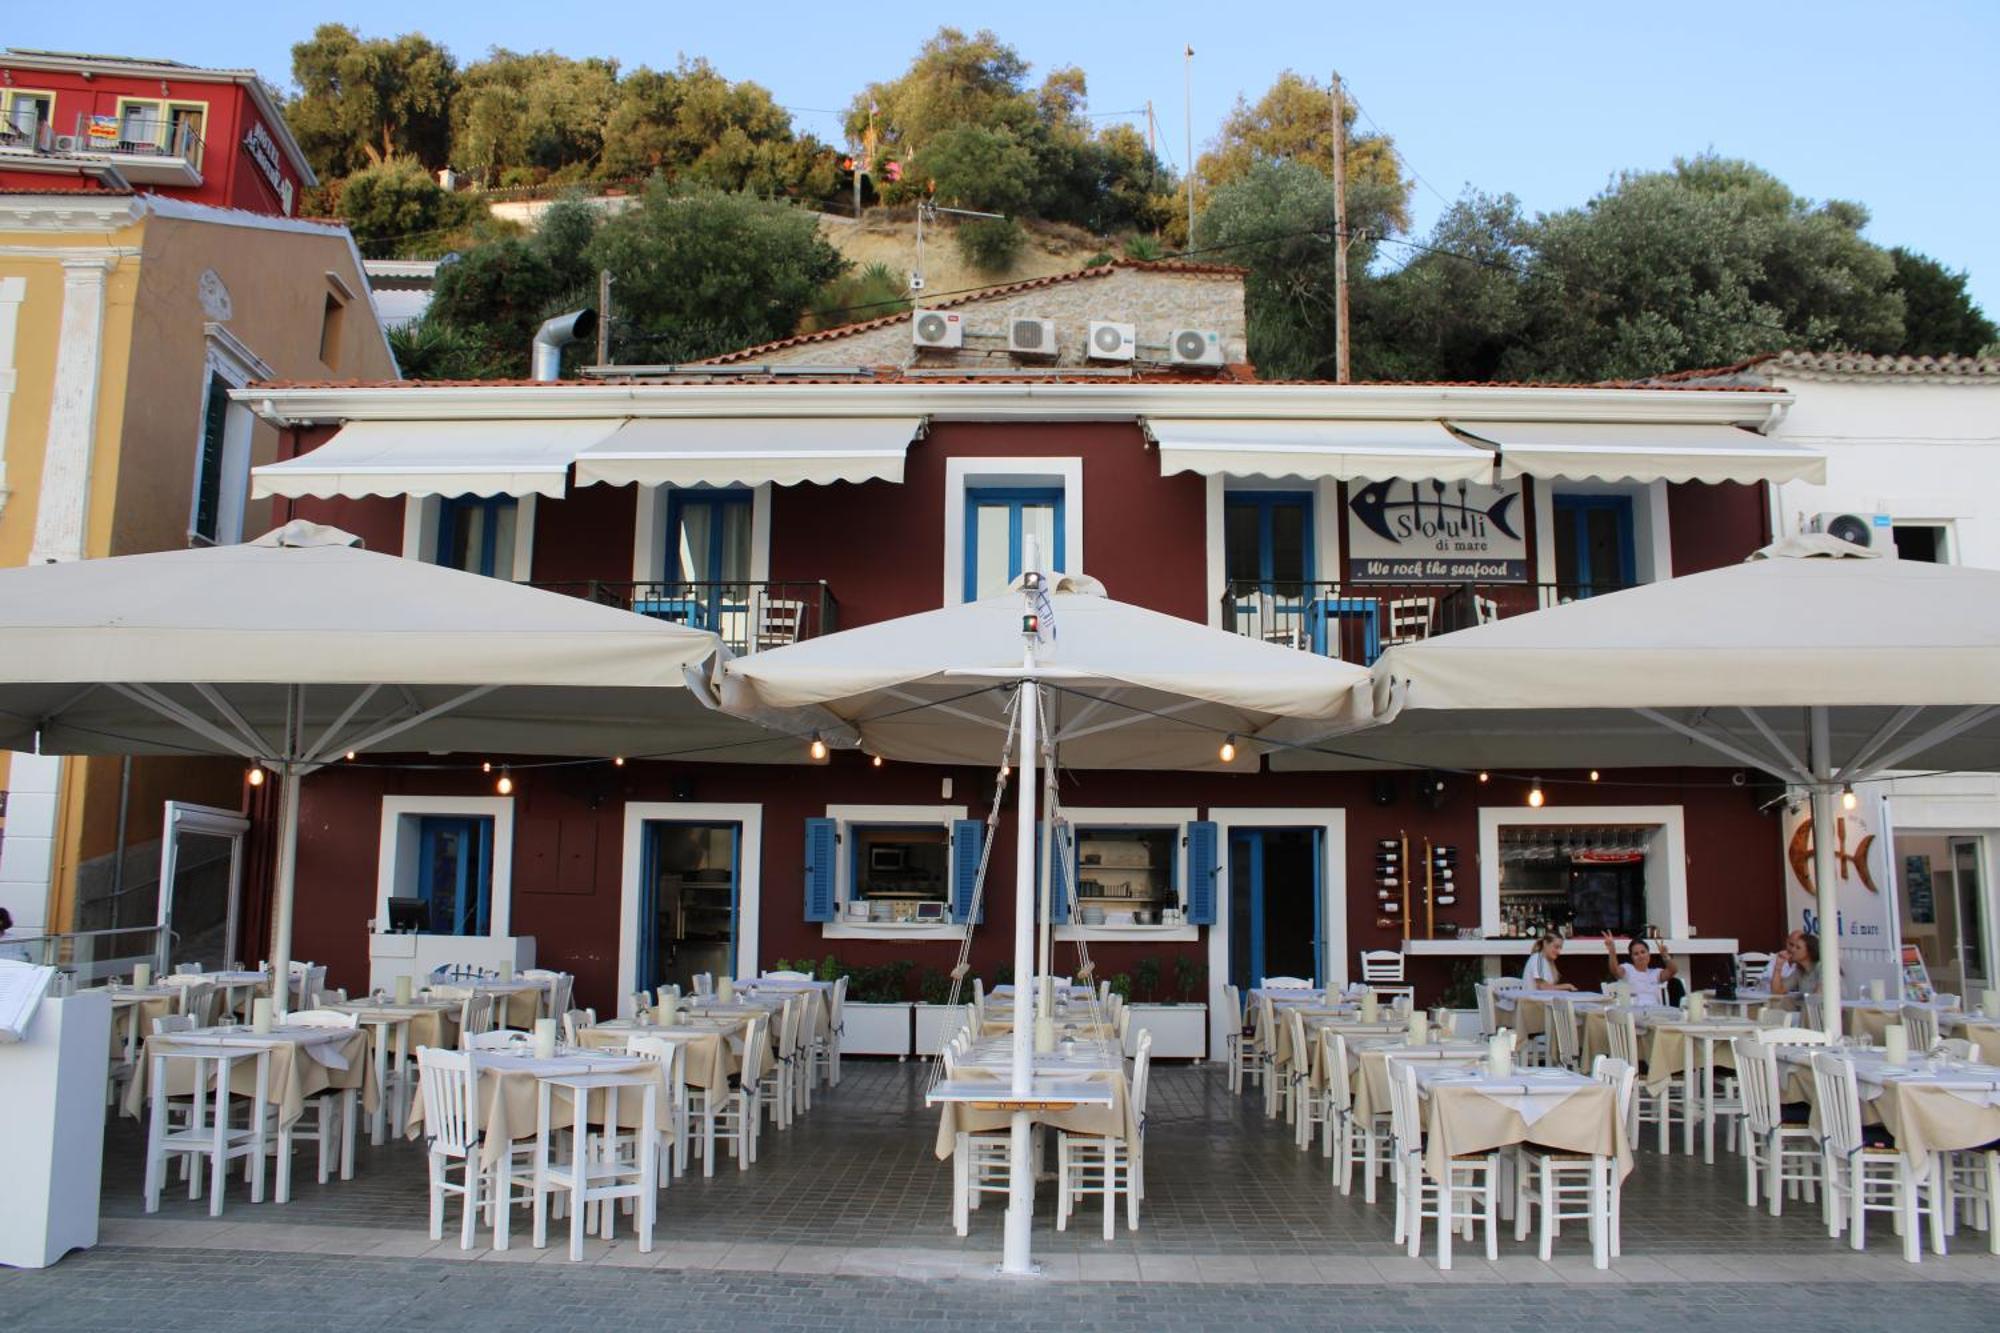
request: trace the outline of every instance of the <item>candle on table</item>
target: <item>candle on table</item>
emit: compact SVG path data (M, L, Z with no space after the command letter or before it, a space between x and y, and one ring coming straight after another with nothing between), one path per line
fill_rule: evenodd
M133 971L133 986L138 989L145 989L151 986L153 979L153 970L151 964L142 962L135 964Z
M1375 1023L1378 1018L1378 1001L1375 993L1372 988L1363 991L1361 998L1361 1018L1364 1023Z
M1884 1048L1887 1064L1899 1066L1907 1064L1909 1055L1908 1028L1900 1023L1886 1025L1884 1032Z
M259 996L252 1000L252 1028L255 1033L268 1035L273 1025L273 1000L267 996Z
M553 1018L537 1018L535 1022L533 1047L536 1058L543 1059L551 1058L556 1054L557 1034L557 1023Z
M654 1020L658 1026L671 1026L676 1022L678 1006L675 997L663 991L654 1009Z
M401 974L394 979L394 999L399 1004L410 1004L413 994L413 978L408 974Z
M1512 1053L1505 1033L1496 1033L1489 1039L1487 1057L1487 1066L1489 1074L1496 1078L1506 1078L1512 1071Z
M732 1003L734 999L734 983L729 977L725 976L718 980L716 987L716 998L719 1003L726 1005Z
M1987 988L1982 991L1981 1000L1981 1010L1984 1015L1990 1018L2000 1019L2000 989Z
M499 965L498 971L499 979L504 982L511 982L514 978L514 966L512 962L503 960Z
M1427 1017L1423 1012L1413 1010L1409 1017L1408 1029L1410 1045L1419 1046L1426 1044L1429 1038Z
M1886 998L1886 980L1879 978L1873 978L1868 983L1869 995L1871 1000L1875 1002L1883 1002Z

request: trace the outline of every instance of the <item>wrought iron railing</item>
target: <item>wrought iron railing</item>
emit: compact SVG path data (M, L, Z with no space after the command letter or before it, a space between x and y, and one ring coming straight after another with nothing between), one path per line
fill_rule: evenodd
M837 629L837 602L826 582L650 582L582 580L538 583L534 586L615 606L642 614L713 631L739 656L824 635Z
M126 116L125 117L80 115L76 119L74 151L86 153L108 153L182 159L199 170L204 148L203 141L193 122L185 118Z
M1231 582L1222 600L1221 623L1224 629L1250 637L1361 664L1371 664L1387 647L1618 590L1619 584L1446 582L1413 584L1315 582L1295 583Z

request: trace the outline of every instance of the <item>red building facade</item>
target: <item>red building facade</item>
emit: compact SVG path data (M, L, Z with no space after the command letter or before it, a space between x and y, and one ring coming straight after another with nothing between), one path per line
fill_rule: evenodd
M8 49L0 54L0 190L57 188L68 186L130 187L210 205L277 215L293 215L300 192L318 182L269 92L253 71L204 69L168 61Z
M1674 481L1661 477L1675 431L1756 441L1776 394L1691 394L1669 390L1264 385L1138 379L1115 387L1055 379L940 383L893 375L860 384L756 376L666 385L254 389L260 411L287 424L288 454L259 484L291 497L291 514L353 530L374 546L707 624L742 652L768 647L772 606L788 637L848 629L979 595L1016 570L1020 533L1041 538L1045 562L1102 580L1112 597L1219 629L1367 661L1397 638L1742 559L1769 538L1768 493L1754 462L1723 463L1744 481ZM1784 901L1773 791L1723 769L1538 774L1546 801L1527 805L1528 774L1294 770L1276 755L1240 772L1069 772L1062 793L1077 897L1058 932L1057 968L1082 939L1103 976L1131 976L1140 997L1180 995L1218 1002L1223 981L1309 972L1326 982L1356 977L1361 949L1405 949L1411 978L1427 999L1445 991L1461 968L1518 967L1526 944L1496 937L1538 922L1660 930L1705 973L1780 936ZM304 787L296 950L351 987L381 978L369 925L390 898L452 895L466 866L496 901L477 936L533 939L535 959L576 973L578 1002L614 1008L627 991L680 978L676 934L699 912L702 884L726 885L730 910L683 932L690 954L741 975L782 958L910 964L913 999L923 971L943 972L956 960L963 906L948 849L988 815L993 769L871 762L837 751L826 765L614 761L513 771L514 790L504 798L478 763L499 756L368 757L315 775ZM560 495L480 498L369 493L396 490L384 476L358 483L340 460L342 424L397 420L419 464L437 417L671 423L654 441L674 466L701 451L674 436L719 420L757 421L767 461L793 457L859 420L908 424L896 477L800 484L758 483L756 458L735 457L710 483L583 485L571 471ZM1593 464L1594 476L1371 481L1418 474L1455 448L1487 450L1493 462L1540 422L1586 431L1625 460ZM1002 812L972 961L990 981L1011 957L1012 811ZM1402 889L1381 896L1385 846L1420 874L1427 845L1455 869L1450 885L1438 870L1411 897L1407 946ZM1340 440L1430 437L1404 461L1360 465ZM1326 432L1326 450L1270 455L1273 424ZM1506 530L1423 536L1457 514L1501 515ZM1383 532L1417 530L1431 555L1381 556ZM439 838L501 840L480 861L439 852ZM837 866L813 865L814 828L838 837ZM1569 966L1596 981L1602 951L1588 940ZM1211 871L1217 891L1206 913L1189 885ZM728 948L695 950L696 937L726 931Z

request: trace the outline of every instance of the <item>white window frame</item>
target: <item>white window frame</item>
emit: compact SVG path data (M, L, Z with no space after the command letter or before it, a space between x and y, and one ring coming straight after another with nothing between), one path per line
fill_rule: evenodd
M1227 588L1225 524L1227 495L1232 492L1271 491L1312 493L1314 500L1312 514L1315 582L1342 582L1341 543L1345 509L1337 479L1237 477L1213 475L1208 476L1205 500L1206 562L1208 593L1208 623L1211 628L1222 629L1222 601Z
M444 496L429 495L405 497L403 543L402 555L406 558L427 563L437 563L437 536ZM517 507L511 582L524 583L531 581L535 526L540 496L532 493L516 497Z
M510 797L428 796L386 796L382 798L379 849L377 903L375 916L377 934L386 929L389 898L414 894L397 894L397 888L415 889L419 838L415 834L418 819L425 816L490 817L494 820L488 931L485 936L437 936L430 932L420 932L435 938L485 938L497 941L511 938L512 868L514 845L515 799Z
M943 606L964 604L967 490L987 487L1060 489L1063 493L1064 573L1084 574L1083 459L1076 457L960 457L947 459L944 504L944 533ZM1043 552L1045 563L1053 559L1053 552Z
M1232 894L1229 847L1231 831L1240 828L1316 828L1322 832L1321 900L1322 950L1318 973L1327 987L1344 989L1349 979L1346 810L1335 807L1210 807L1207 818L1217 825L1218 868L1215 924L1208 928L1210 1051L1225 1050L1229 1024L1223 988L1228 984L1231 949L1230 931Z
M844 919L846 906L853 898L850 828L855 825L939 825L949 837L955 821L969 819L969 806L950 804L885 805L867 804L828 804L824 815L836 820L835 899L836 920L821 924L823 939L892 939L961 938L967 923L851 922ZM951 868L953 861L947 856L947 903L952 899ZM993 882L989 879L986 887L990 893Z
M1062 817L1075 829L1104 826L1139 829L1170 829L1174 834L1175 879L1178 886L1180 910L1186 910L1188 891L1186 857L1187 825L1200 819L1197 807L1062 807ZM1086 926L1077 923L1077 891L1074 883L1067 885L1072 921L1068 924L1056 924L1053 937L1059 941L1166 942L1193 942L1200 938L1201 927L1193 925L1166 925Z
M637 583L664 583L672 580L666 561L667 522L674 487L666 484L641 484L638 489L631 578ZM751 492L751 540L749 581L755 583L769 582L772 484L767 482L748 487ZM694 491L746 488L736 487L687 487L679 489Z
M1500 885L1501 868L1500 831L1503 826L1595 825L1637 825L1658 827L1659 835L1650 841L1645 863L1648 916L1653 916L1658 888L1665 887L1667 938L1682 940L1689 939L1687 864L1684 807L1679 805L1626 806L1543 806L1539 808L1511 806L1480 806L1478 818L1481 926L1486 939L1501 938Z
M187 529L190 546L206 540L194 531L202 478L202 455L210 397L218 377L233 390L274 377L273 369L221 323L205 323L205 349L200 407L197 416ZM247 404L231 402L225 412L216 530L214 545L233 545L242 542L256 417Z
M625 808L620 875L618 982L618 1013L632 1017L632 995L635 990L645 824L654 821L739 825L735 956L738 975L760 975L761 856L763 841L763 807L760 803L627 802Z
M1537 478L1533 480L1533 502L1536 519L1536 583L1552 584L1557 581L1556 547L1553 500L1556 492L1586 496L1624 496L1632 501L1634 532L1634 577L1637 584L1660 582L1674 577L1667 482L1661 479L1648 483L1556 480Z

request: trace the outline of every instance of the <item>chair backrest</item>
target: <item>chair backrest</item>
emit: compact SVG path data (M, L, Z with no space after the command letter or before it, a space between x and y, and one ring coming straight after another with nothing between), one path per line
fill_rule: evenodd
M1812 1028L1821 1028L1825 1027L1823 1004L1820 996L1814 994L1805 996L1804 1002L1805 1024Z
M1310 1069L1310 1048L1307 1044L1306 1031L1303 1015L1296 1009L1288 1009L1284 1017L1290 1037L1290 1063L1296 1074L1303 1075Z
M1636 1022L1634 1016L1628 1013L1607 1015L1607 1040L1612 1056L1636 1067L1639 1061Z
M1260 981L1260 988L1268 990L1277 989L1312 989L1312 983L1309 979L1291 976L1267 976Z
M831 993L829 1005L829 1012L832 1031L838 1033L844 1030L844 1006L848 988L849 977L842 975L835 980Z
M769 1063L770 1051L768 1032L768 1016L761 1013L751 1019L745 1028L741 1080L744 1090L754 1090L766 1071Z
M1770 1134L1779 1122L1779 1084L1777 1062L1771 1047L1757 1036L1732 1038L1738 1080L1741 1087L1746 1118L1750 1132L1760 1135Z
M1275 1006L1270 996L1265 995L1258 998L1259 1013L1258 1039L1270 1052L1275 1050L1277 1035L1276 1027Z
M1352 1106L1352 1090L1346 1052L1346 1039L1341 1033L1322 1028L1319 1033L1322 1064L1325 1074L1326 1084L1336 1115L1344 1115Z
M1240 990L1235 985L1225 983L1223 990L1227 1009L1226 1013L1229 1023L1228 1032L1241 1033L1243 1026L1243 1014Z
M176 965L174 971L176 975L186 975L199 976L203 971L203 965L199 962L189 962Z
M1131 1095L1133 1110L1143 1136L1149 1085L1149 1072L1152 1049L1152 1036L1149 1030L1141 1030L1137 1041L1131 1085Z
M1756 1038L1768 1046L1785 1045L1831 1045L1830 1035L1823 1030L1799 1027L1760 1028Z
M462 999L460 1013L461 1049L469 1049L469 1038L488 1032L492 1029L493 996L474 992L468 994Z
M558 972L555 976L551 987L547 994L547 1015L553 1017L560 1016L569 1010L573 992L574 976L566 972Z
M1754 1020L1761 1029L1781 1029L1793 1027L1796 1023L1798 1015L1796 1011L1776 1005L1764 1005L1759 1010Z
M478 1080L471 1054L419 1045L417 1052L425 1114L423 1127L432 1150L461 1158L474 1150L479 1140L476 1094Z
M976 1008L983 1008L986 997L986 991L982 979L975 975L972 979L972 987L973 1003Z
M1750 989L1761 989L1767 980L1773 957L1769 952L1748 951L1737 954L1735 980L1739 988Z
M1578 1017L1573 1006L1561 1003L1545 1005L1545 1027L1550 1039L1552 1057L1556 1063L1566 1068L1575 1069L1581 1067Z
M1365 950L1360 953L1361 978L1364 982L1401 984L1405 979L1405 963L1403 954L1398 951L1386 950Z
M1862 1142L1858 1087L1851 1059L1837 1050L1814 1051L1811 1061L1819 1120L1824 1140L1831 1149L1842 1154L1852 1154L1860 1149Z
M1919 1053L1927 1053L1936 1048L1939 1040L1939 1025L1936 1011L1925 1006L1916 1004L1903 1004L1902 1009L1902 1021L1907 1031L1910 1049Z
M1386 602L1387 620L1387 633L1381 641L1385 644L1422 639L1429 636L1435 615L1435 599L1430 597L1391 598Z
M1976 1059L1976 1047L1972 1040L1964 1038L1945 1038L1938 1042L1936 1049L1938 1055L1946 1059L1964 1061L1970 1061Z
M626 1048L628 1055L657 1062L665 1066L664 1075L668 1097L674 1096L681 1090L683 1056L685 1043L657 1036L642 1035L629 1038Z
M168 1033L192 1031L197 1025L191 1017L183 1015L160 1016L152 1020L152 1035L160 1035Z
M1421 1152L1422 1128L1418 1108L1415 1067L1410 1063L1391 1055L1386 1060L1391 1107L1391 1126L1398 1154L1413 1155Z
M810 974L802 971L786 970L775 970L762 973L763 978L773 980L804 981L812 980Z
M653 1008L655 1003L654 994L650 989L640 989L633 992L630 997L634 1014L642 1014Z
M1628 1126L1632 1125L1636 1088L1636 1067L1629 1062L1606 1055L1599 1055L1593 1062L1591 1077L1614 1088L1615 1104L1621 1121Z
M1130 1030L1131 1012L1121 1005L1118 1011L1116 1022L1116 1032L1122 1044Z
M524 1031L503 1029L466 1034L463 1045L464 1050L480 1050L507 1049L532 1046L533 1035Z
M1477 623L1482 625L1497 621L1500 617L1500 610L1497 598L1475 595L1473 599Z
M221 999L220 989L212 983L197 982L181 986L177 1007L180 1014L189 1017L197 1027L213 1025Z
M352 1029L358 1027L358 1016L352 1013L326 1009L305 1009L288 1014L285 1020L287 1024L306 1027L335 1029L340 1028Z
M569 1009L563 1016L562 1024L564 1039L570 1045L579 1045L579 1033L586 1028L595 1026L597 1018L593 1009Z
M1475 983L1475 998L1479 1019L1481 1036L1490 1036L1499 1028L1494 988L1487 983Z
M461 985L435 984L425 989L427 997L434 1000L453 1001L463 1000L474 993L471 987Z

